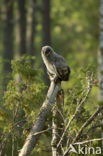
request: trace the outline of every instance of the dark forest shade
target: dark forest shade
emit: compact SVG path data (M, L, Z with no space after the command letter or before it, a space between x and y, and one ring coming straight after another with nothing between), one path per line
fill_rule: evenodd
M18 14L19 18L18 16L18 22L19 36L19 51L18 52L20 56L26 53L26 9L25 4L26 6L25 2L26 4L26 0L19 0L17 1L18 3Z
M50 0L42 0L42 44L43 46L48 45L50 45L50 39L51 41L50 36L51 36L50 33Z
M50 45L51 40L50 27L50 0L42 0L42 46L49 45ZM45 66L43 63L44 77L43 75L44 81L48 86L49 82L48 75L47 76L46 72L47 74Z
M7 83L10 77L11 67L11 61L13 58L13 43L14 39L13 34L13 26L14 28L13 19L13 3L9 3L12 1L10 0L3 0L3 4L2 9L3 13L2 16L3 28L2 26L3 32L3 52L2 50L3 64L2 72L3 74L3 82L2 87L3 85L3 90L5 90Z
M31 0L30 2L29 15L28 28L27 32L28 30L27 43L27 52L28 54L33 56L35 52L35 42L34 44L35 38L35 34L36 20L37 20L36 17L36 12L37 0Z

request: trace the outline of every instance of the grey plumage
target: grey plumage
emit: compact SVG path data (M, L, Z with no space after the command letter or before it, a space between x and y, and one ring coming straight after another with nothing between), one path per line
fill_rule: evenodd
M44 62L44 63L46 66L49 76L53 78L51 79L59 79L61 81L68 81L70 73L70 69L68 65L66 63L63 57L54 52L54 50L49 46L44 46L41 51L42 58Z

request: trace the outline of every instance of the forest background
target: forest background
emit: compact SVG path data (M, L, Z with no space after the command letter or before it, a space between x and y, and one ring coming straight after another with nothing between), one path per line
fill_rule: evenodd
M70 81L61 83L65 93L65 101L64 110L66 115L68 108L70 108L68 118L70 118L76 106L76 102L85 88L86 84L86 77L88 73L93 75L93 86L85 105L81 109L79 113L71 127L72 133L76 133L78 129L94 111L98 106L99 97L98 72L99 74L98 65L98 61L99 57L98 53L99 45L99 35L100 31L99 26L99 20L100 14L99 9L100 5L98 0L84 0L86 1L79 0L75 1L71 0L23 0L0 0L0 143L1 155L16 156L19 150L21 149L26 137L33 122L40 109L40 107L45 97L45 90L47 90L48 82L47 75L41 59L41 47L45 45L51 45L55 51L63 56L71 69ZM35 149L33 150L32 155L38 155L42 156L51 155L50 146L51 132L47 132L42 135ZM87 138L101 137L101 126L97 126L94 131L91 131ZM101 124L101 115L96 119L95 123ZM96 142L93 146L100 145L100 142ZM49 116L49 124L51 124L51 119Z

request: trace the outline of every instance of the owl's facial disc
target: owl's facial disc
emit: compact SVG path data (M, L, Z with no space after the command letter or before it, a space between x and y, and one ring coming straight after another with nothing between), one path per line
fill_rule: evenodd
M49 47L47 50L46 48L45 55L47 56L51 53L51 49Z
M51 48L48 46L44 46L42 49L43 52L45 56L49 56L51 52Z

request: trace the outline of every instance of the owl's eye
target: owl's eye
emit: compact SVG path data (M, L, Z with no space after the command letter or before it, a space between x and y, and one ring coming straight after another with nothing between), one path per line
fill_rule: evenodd
M46 55L49 55L51 51L50 49L47 49L45 52Z

